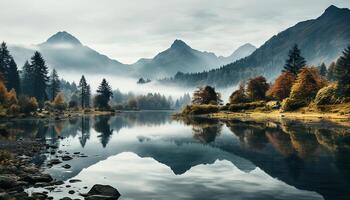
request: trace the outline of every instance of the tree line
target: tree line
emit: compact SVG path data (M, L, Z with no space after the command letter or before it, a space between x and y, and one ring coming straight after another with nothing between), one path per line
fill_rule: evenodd
M266 106L266 102L271 101L276 101L275 108L279 108L283 111L288 111L297 109L313 103L318 106L338 104L345 103L350 101L350 46L344 50L341 56L327 68L323 62L319 67L308 66L305 58L301 55L301 51L296 44L295 44L289 52L288 57L286 61L281 74L272 84L268 83L265 77L259 76L240 82L238 89L233 92L229 98L229 103L220 109L236 111L237 108L245 109L254 108L254 106ZM220 94L216 92L214 87L206 86L200 88L193 93L192 105L218 105L222 102ZM191 108L187 107L186 113L191 113ZM265 103L256 103L262 101Z
M21 71L19 70L13 57L7 47L6 43L2 41L0 48L0 115L36 112L37 108L49 110L65 110L67 107L71 108L80 109L90 108L92 103L91 88L83 75L81 78L77 87L75 83L71 84L63 80L60 80L57 72L54 68L49 75L49 70L45 60L39 51L35 51L33 56L27 61L25 63ZM93 106L98 109L104 110L110 108L109 102L113 95L112 90L107 81L104 78L98 88L97 93L93 98ZM64 99L71 99L68 103Z

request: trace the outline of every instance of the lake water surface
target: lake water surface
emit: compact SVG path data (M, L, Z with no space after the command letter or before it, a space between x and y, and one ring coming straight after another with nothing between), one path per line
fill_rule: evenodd
M47 162L67 152L75 158L46 169L54 178L65 181L65 185L60 186L49 192L49 196L53 196L57 199L68 197L84 199L77 193L86 193L93 184L107 184L117 188L122 195L120 199L292 199L350 199L350 129L324 122L320 124L306 124L293 121L282 121L278 123L264 122L221 121L202 118L192 118L181 120L173 120L170 112L150 112L121 113L114 116L99 116L83 117L53 122L37 120L25 120L6 123L7 129L14 134L15 139L29 137L46 140L47 143L58 145L58 149L44 154L38 162ZM79 179L83 182L68 183L69 179ZM71 165L70 169L62 168L63 163ZM47 189L35 188L28 191L42 191ZM68 194L68 190L76 190L73 195Z

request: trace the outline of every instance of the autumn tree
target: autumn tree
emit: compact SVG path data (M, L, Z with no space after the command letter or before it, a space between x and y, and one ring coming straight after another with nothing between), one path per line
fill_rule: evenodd
M293 110L299 108L303 106L307 106L315 97L318 91L327 84L326 80L320 75L318 69L314 67L308 68L310 67L305 67L301 69L301 70L297 77L297 78L292 87L291 91L290 96L283 101L282 106L282 110L286 111Z
M229 100L229 101L231 104L242 103L247 101L247 98L245 88L245 82L242 81L239 86L239 88L230 95Z
M343 55L338 59L335 68L335 77L338 82L339 87L343 90L345 95L348 96L350 96L350 46L343 51Z
M284 66L283 72L290 72L296 75L298 74L300 69L306 65L306 63L305 59L301 56L301 52L296 43L290 51L289 50L288 58Z
M281 101L282 100L288 97L289 95L294 82L295 82L296 77L293 73L289 72L283 72L275 81L274 83L267 92L267 96L273 97L273 98Z
M247 90L247 94L249 99L254 101L257 100L264 100L266 96L266 92L269 88L269 85L266 80L265 77L261 76L260 76L253 78L248 81Z
M192 104L202 105L203 104L210 104L217 105L221 103L222 102L220 93L216 92L214 87L208 86L204 86L206 87L201 87L197 89L199 90L194 91L192 100Z
M53 102L53 104L55 108L55 109L60 110L61 110L61 111L66 109L67 108L67 104L65 102L64 98L64 94L60 92L60 93L57 94Z

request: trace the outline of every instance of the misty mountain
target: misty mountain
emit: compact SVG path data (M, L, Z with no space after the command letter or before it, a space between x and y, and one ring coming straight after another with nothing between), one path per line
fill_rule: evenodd
M132 71L131 67L123 64L104 55L88 47L83 45L79 40L72 35L64 31L56 33L52 36L45 42L38 45L34 45L30 47L10 46L10 50L15 59L19 66L22 66L26 59L27 60L34 54L34 50L41 52L46 61L48 66L52 68L55 68L59 71L68 71L77 72L82 74L87 73L114 73L119 75L121 73L128 76Z
M164 82L189 86L195 86L207 84L219 87L223 87L236 84L240 81L258 75L263 75L271 80L279 75L288 56L288 52L294 44L297 44L301 50L309 65L318 65L323 62L327 64L337 59L341 54L344 48L350 45L350 10L346 8L338 8L335 6L329 6L321 16L315 19L305 21L298 23L294 26L287 29L274 36L266 42L249 56L227 65L207 72L197 73L179 73L174 77L170 79L164 80Z
M196 72L200 71L213 69L232 62L236 60L247 56L251 54L256 48L250 44L246 44L236 50L233 54L228 57L217 57L214 53L208 52L204 52L196 50L191 47L181 40L175 40L171 46L171 47L162 52L157 55L152 59L141 59L133 65L140 75L153 78L161 78L174 75L178 72Z

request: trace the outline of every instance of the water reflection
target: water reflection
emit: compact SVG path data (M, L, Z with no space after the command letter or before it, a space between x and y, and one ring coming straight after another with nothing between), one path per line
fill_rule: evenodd
M249 177L252 172L259 169L265 175L255 183L273 195L278 190L274 191L265 184L259 184L271 179L278 179L282 183L298 189L288 189L281 187L284 192L293 191L293 195L300 194L308 194L303 199L318 199L319 196L304 191L315 191L326 199L349 199L350 193L347 189L350 185L350 134L349 129L336 125L324 122L317 124L288 121L271 122L239 121L221 121L204 118L187 118L179 121L173 120L168 112L143 112L139 113L122 113L115 116L88 116L55 122L42 120L28 120L0 123L1 139L37 138L47 140L48 143L60 145L58 150L70 152L81 152L89 157L76 158L66 162L73 167L67 170L58 165L46 170L58 179L67 180L74 177L88 177L89 173L94 173L97 166L104 171L104 177L113 176L116 185L126 197L135 197L141 195L148 197L158 197L172 192L165 189L145 192L139 189L142 181L143 187L162 185L170 190L174 188L181 188L178 194L188 195L187 192L191 192L191 196L200 198L202 194L208 195L199 188L206 188L207 192L217 193L220 198L230 197L237 192L244 189L244 181L235 179L237 174L232 174L232 168L237 168L240 174ZM203 171L190 178L181 180L193 185L190 191L170 182L177 182L177 176L183 177L193 173L193 169ZM194 181L203 179L212 173L218 173L217 177L209 183ZM122 169L133 166L128 173L108 170L109 165ZM156 170L164 165L173 173L164 173ZM220 174L224 176L229 188L214 180L223 178ZM218 160L223 160L226 166L216 170ZM152 180L145 180L140 177L145 175L152 176ZM129 160L125 158L125 152L132 152ZM289 194L279 199L295 199ZM243 198L260 199L252 194ZM152 166L145 163L148 158L152 159ZM55 155L48 155L48 159L55 158ZM154 176L161 178L153 180ZM129 184L135 184L131 189ZM222 188L219 191L213 188ZM264 192L259 196L265 196ZM242 197L236 194L237 198Z

